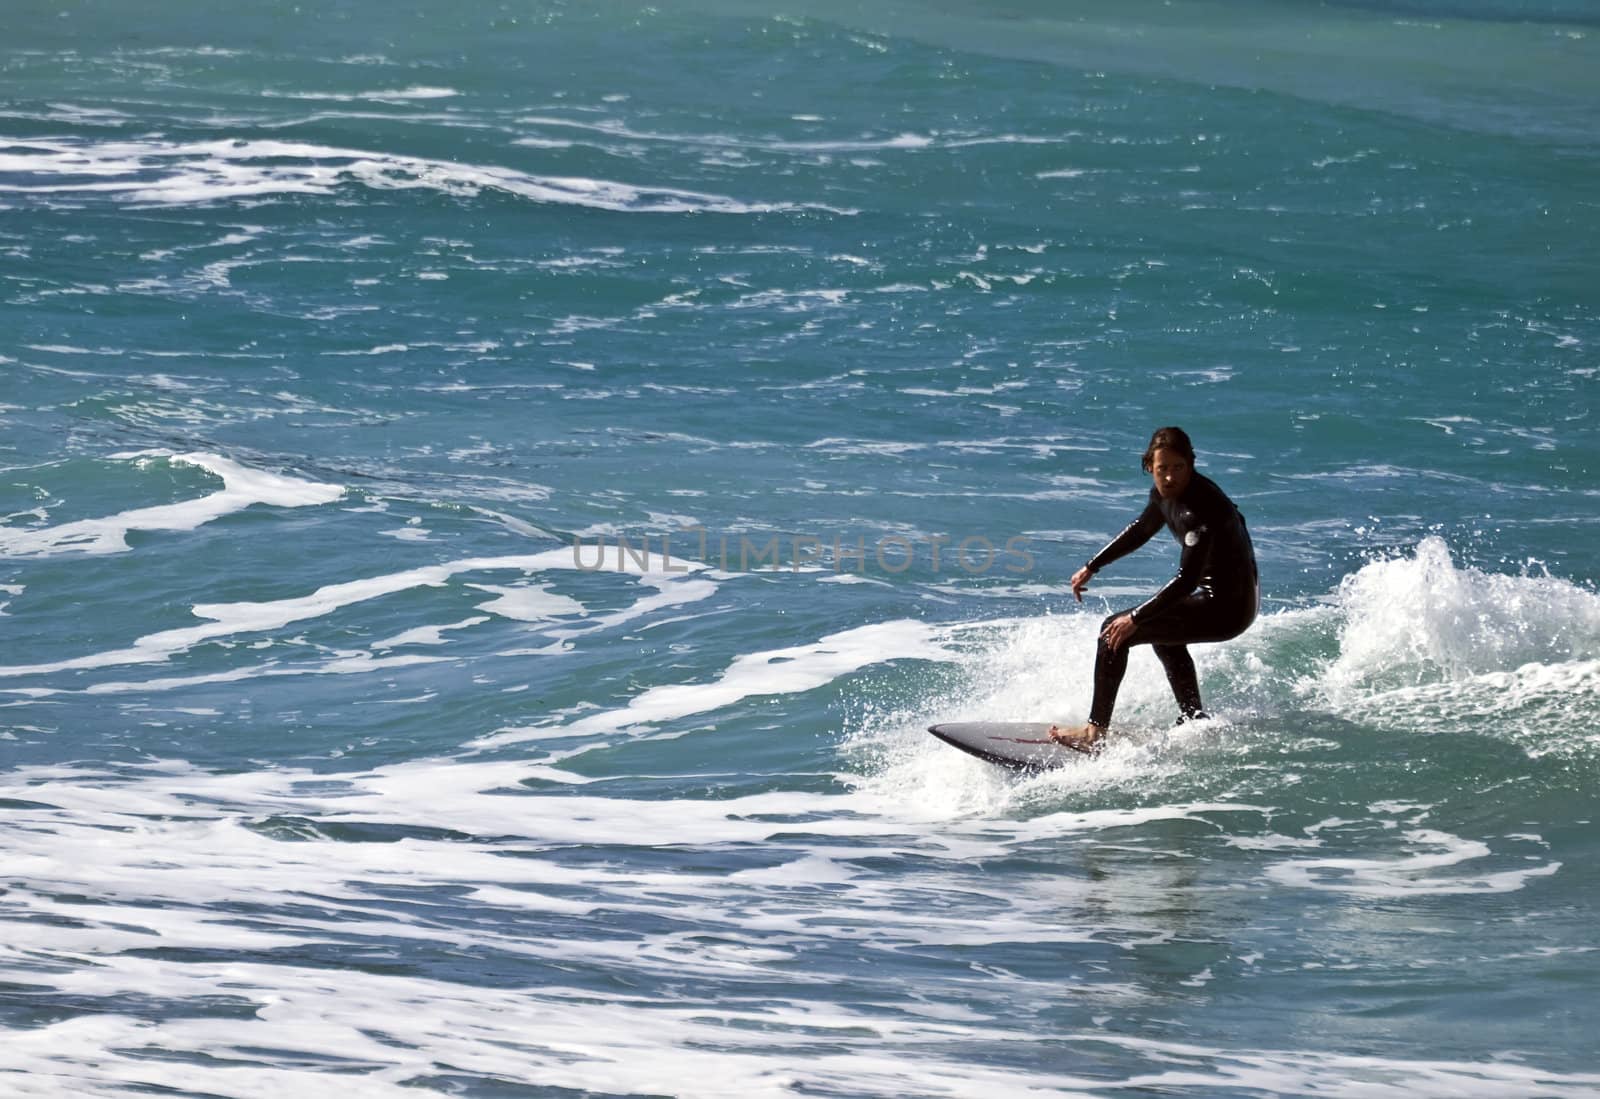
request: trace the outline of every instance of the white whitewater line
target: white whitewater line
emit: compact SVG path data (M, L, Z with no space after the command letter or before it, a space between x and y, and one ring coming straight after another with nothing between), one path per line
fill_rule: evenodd
M526 727L502 731L467 743L468 748L490 748L523 741L614 732L630 726L653 725L723 708L749 697L798 693L824 686L839 677L869 665L894 659L913 658L947 661L953 656L939 641L948 632L916 620L904 619L877 623L828 635L810 644L746 654L736 657L720 677L709 683L669 684L648 688L622 708L592 715L563 726Z
M414 654L378 657L365 653L354 653L330 660L320 665L285 667L271 664L219 673L138 681L97 683L80 691L52 691L47 693L94 695L126 693L148 693L209 684L240 682L251 679L307 675L360 674L405 667L448 662L451 657Z
M260 93L264 98L272 98L296 100L346 102L376 101L383 102L413 100L427 100L456 97L461 93L452 88L419 85L397 90L381 90L351 93L323 92L283 92L267 90Z
M550 592L547 584L535 584L509 587L479 584L468 586L497 597L487 602L478 604L477 609L505 618L532 623L544 622L559 618L586 615L588 611L581 602L568 596Z
M581 628L547 629L544 634L560 642L586 634L610 629L656 610L698 601L709 597L719 589L719 584L707 579L674 580L657 573L648 573L640 576L640 583L658 588L655 593L641 597L628 607L612 613L591 619L587 625ZM495 605L485 604L478 609L493 610Z
M0 192L31 194L106 194L130 202L179 205L275 194L329 194L351 180L376 189L429 189L452 195L474 196L485 190L497 190L544 203L567 204L624 212L699 212L745 214L807 210L847 214L851 212L815 204L747 203L725 196L665 187L644 186L578 177L537 176L507 168L285 141L247 140L197 142L129 141L90 143L43 139L14 143L0 155L0 174L40 179L37 184L0 184Z
M1487 844L1431 829L1406 830L1403 838L1425 850L1393 858L1326 858L1290 859L1267 867L1264 874L1269 880L1292 887L1372 897L1396 898L1412 896L1515 892L1523 888L1528 879L1553 875L1561 869L1562 862L1553 861L1535 866L1480 874L1434 875L1438 872L1490 856L1491 850Z
M113 459L137 459L164 458L173 463L199 467L223 479L224 489L196 500L127 511L103 518L88 519L37 529L14 529L0 526L0 557L35 557L71 552L102 554L127 551L126 534L131 531L188 531L258 503L281 507L315 506L339 499L345 490L342 486L309 481L248 468L221 456L200 452L176 454L160 450L113 455Z
M856 1095L991 1096L995 1099L1064 1099L1126 1091L1175 1094L1316 1094L1348 1099L1394 1099L1422 1094L1483 1098L1535 1094L1563 1098L1591 1095L1600 1075L1563 1074L1516 1062L1406 1059L1283 1050L1247 1050L1124 1038L1108 1031L1070 1030L1056 1035L1064 1063L1093 1063L1109 1044L1139 1060L1113 1076L986 1063L956 1053L972 1042L995 1044L1016 1038L1003 1019L945 1021L863 1010L799 996L768 1005L749 1001L659 1003L572 987L514 988L477 987L427 978L245 962L177 964L118 955L72 971L64 985L75 996L113 1002L157 988L169 999L205 1003L221 988L257 1009L246 1018L182 1017L151 1021L125 1014L79 1017L13 1033L4 1061L19 1099L56 1095L124 1096L131 1083L165 1091L287 1097L336 1090L357 1099L409 1099L446 1064L459 1074L590 1093L691 1095L708 1099L782 1099L815 1091ZM150 1048L195 1056L150 1058Z
M577 130L617 139L698 145L706 147L806 153L833 152L859 152L926 149L938 143L934 137L907 132L880 139L852 139L807 141L753 140L729 135L652 132L637 130L616 122L597 123L551 116L535 115L518 119L519 124ZM523 138L514 143L537 145L541 138Z
M389 638L371 643L369 647L374 652L412 645L438 646L446 644L446 639L442 636L445 632L470 628L491 620L488 615L470 617L454 623L411 628Z
M326 616L344 607L415 588L442 586L459 573L501 570L542 571L579 568L573 548L565 547L528 555L470 558L362 579L326 585L304 596L271 601L193 605L193 614L209 623L145 635L126 648L42 664L0 666L0 676L23 676L124 665L161 662L204 642L240 633L271 631L294 623ZM717 586L709 581L688 581L675 585L662 574L641 568L635 560L612 546L606 548L615 558L605 560L605 570L630 573L657 587L698 585L686 595L694 600L709 595ZM603 621L607 625L661 605L685 601L670 587ZM701 567L687 561L679 566L692 571Z

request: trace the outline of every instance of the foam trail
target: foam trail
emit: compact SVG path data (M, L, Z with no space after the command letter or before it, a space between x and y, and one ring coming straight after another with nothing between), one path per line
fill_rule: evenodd
M1530 663L1508 672L1492 672L1462 680L1391 689L1373 695L1349 699L1343 715L1404 726L1408 730L1432 734L1452 734L1468 728L1516 741L1531 759L1553 754L1586 759L1600 741L1595 722L1595 703L1600 700L1600 659L1559 664Z
M1533 866L1479 874L1446 875L1439 873L1490 856L1489 845L1431 829L1418 829L1405 832L1404 838L1423 850L1398 857L1364 857L1292 859L1265 868L1268 879L1294 887L1389 899L1417 895L1444 895L1512 892L1522 889L1530 878L1554 875L1563 864L1556 860Z
M461 94L452 88L419 85L397 90L381 90L352 93L318 92L283 92L268 90L260 93L263 97L296 100L347 102L375 101L382 102L452 98Z
M328 195L350 181L378 190L426 189L457 196L475 196L488 189L543 203L573 205L621 212L745 214L803 210L839 211L816 205L746 203L726 196L665 187L649 187L589 178L538 176L506 168L303 143L247 140L180 143L157 141L92 143L42 139L13 144L0 154L0 176L34 178L40 183L0 183L0 192L44 195L101 194L129 202L159 205L187 205L260 196L300 194Z
M754 140L719 134L663 133L642 131L617 123L596 123L551 116L528 116L519 120L522 124L563 129L574 129L616 139L699 145L707 147L814 153L838 153L927 149L937 144L935 138L923 134L903 133L880 139L798 141ZM538 146L539 139L521 139L517 143ZM1005 142L1004 137L968 143ZM952 148L964 143L951 142Z
M419 587L439 587L459 573L502 570L539 571L580 568L573 550L561 548L535 554L465 559L324 586L304 596L272 601L193 605L192 612L208 624L163 631L138 638L130 647L43 664L0 666L0 676L23 676L124 665L162 662L197 645L239 633L268 631L328 615L342 608ZM641 570L636 562L617 551L615 571L641 573L643 581L660 585L661 576ZM669 593L641 600L647 609L681 600ZM716 588L708 581L689 581L680 583L701 585L689 595L701 599ZM611 619L617 622L633 615L623 612ZM688 563L681 567L696 569L704 567Z
M477 609L506 618L533 623L587 613L583 605L570 597L550 592L545 584L514 587L473 584L468 586L495 596L492 600L478 605Z
M941 631L916 620L895 620L843 631L823 637L815 643L739 656L715 682L700 684L670 684L651 688L632 699L626 707L586 717L569 725L510 730L475 741L471 746L481 748L555 736L577 736L616 731L629 726L657 724L723 708L750 696L798 693L825 685L840 676L875 663L904 658L947 660L950 655L939 642Z
M127 511L109 517L83 520L37 529L0 528L0 556L37 557L73 552L104 554L128 550L126 535L131 531L188 531L258 503L281 507L315 506L339 499L345 491L342 486L309 481L248 468L221 456L205 453L174 454L158 451L113 455L120 459L165 458L173 463L199 467L223 479L224 489L196 500Z

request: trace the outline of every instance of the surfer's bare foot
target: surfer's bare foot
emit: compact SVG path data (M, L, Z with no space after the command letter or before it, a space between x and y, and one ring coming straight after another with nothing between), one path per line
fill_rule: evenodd
M1106 732L1105 728L1091 723L1080 726L1064 728L1052 724L1049 733L1050 739L1064 746L1080 752L1093 753L1098 751L1102 740Z

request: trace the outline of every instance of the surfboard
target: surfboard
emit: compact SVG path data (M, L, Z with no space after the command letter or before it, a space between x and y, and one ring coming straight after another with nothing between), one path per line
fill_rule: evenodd
M954 722L931 725L927 730L940 740L981 759L1018 771L1035 771L1056 768L1086 757L1084 753L1056 743L1049 738L1050 723L994 722Z

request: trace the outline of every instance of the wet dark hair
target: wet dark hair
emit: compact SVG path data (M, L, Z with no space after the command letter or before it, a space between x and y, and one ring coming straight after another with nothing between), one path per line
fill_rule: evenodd
M1142 468L1147 473L1152 472L1155 452L1159 449L1167 449L1179 452L1193 469L1195 456L1189 436L1180 428L1175 426L1161 427L1154 432L1142 457Z

